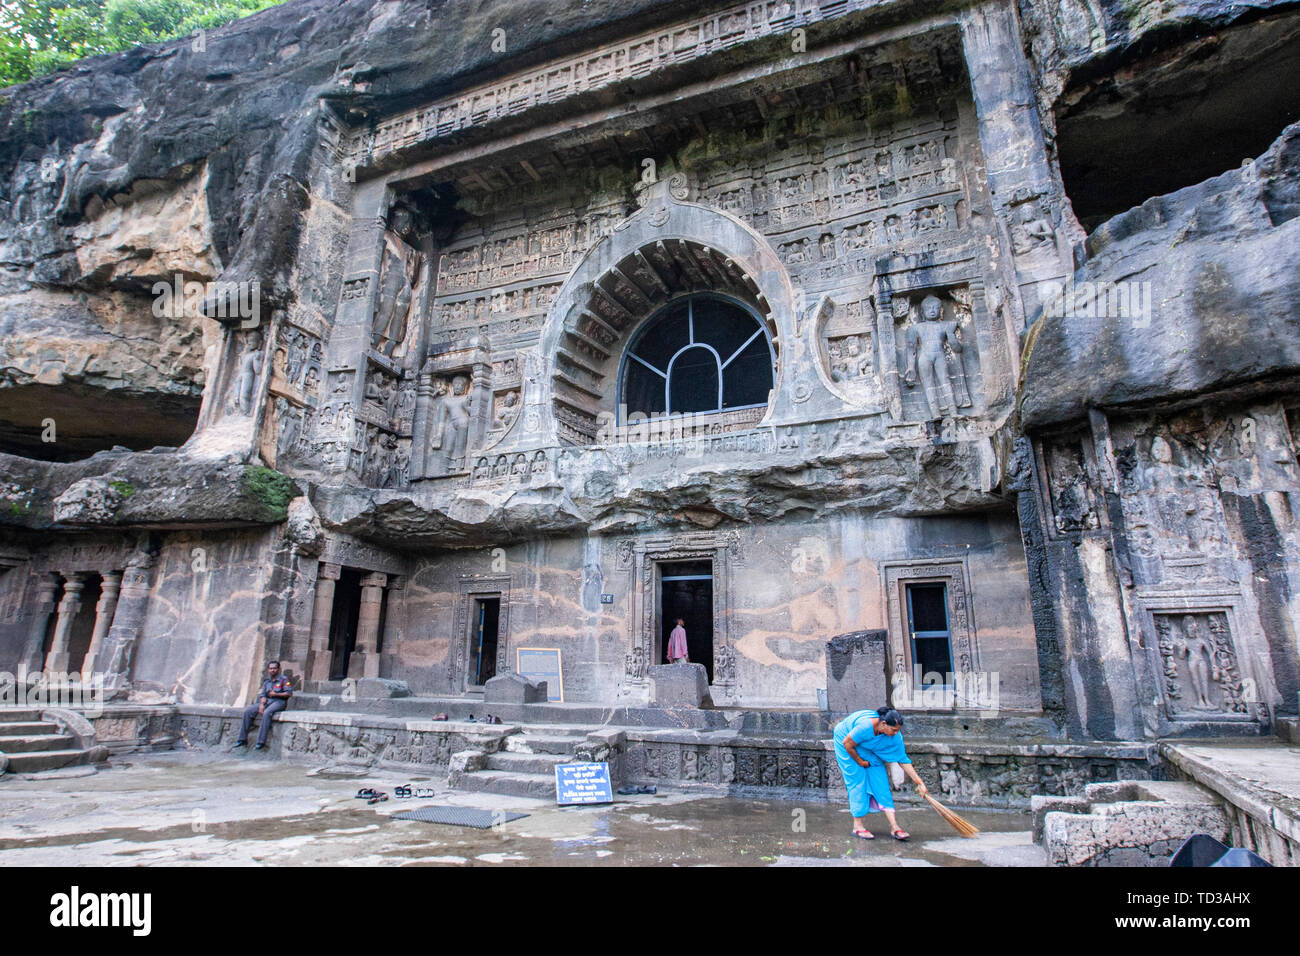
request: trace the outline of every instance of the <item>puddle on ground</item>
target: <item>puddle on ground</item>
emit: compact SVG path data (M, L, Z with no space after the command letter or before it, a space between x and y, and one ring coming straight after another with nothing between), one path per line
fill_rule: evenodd
M360 782L311 777L303 766L258 763L169 760L160 755L77 781L89 791L77 805L48 802L53 793L35 784L0 787L0 853L6 863L37 865L261 862L278 865L499 866L542 865L767 865L816 864L980 866L982 860L929 808L899 809L899 821L913 836L906 844L891 839L883 815L872 815L873 842L852 838L847 810L841 805L672 794L670 800L628 799L610 806L563 808L544 803L483 794L439 793L433 803L518 809L529 817L486 830L393 819L388 813L432 802L391 799L377 810L351 798L359 786L392 787L409 781L378 772ZM1027 841L1028 812L962 811L963 815L987 834L990 846L1011 847ZM209 816L240 817L207 823L189 818L200 805Z

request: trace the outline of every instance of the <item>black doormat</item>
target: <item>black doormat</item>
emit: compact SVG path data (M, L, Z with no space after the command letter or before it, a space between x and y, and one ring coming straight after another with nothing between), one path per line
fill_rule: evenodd
M484 829L527 817L526 813L445 806L430 806L391 814L393 818Z

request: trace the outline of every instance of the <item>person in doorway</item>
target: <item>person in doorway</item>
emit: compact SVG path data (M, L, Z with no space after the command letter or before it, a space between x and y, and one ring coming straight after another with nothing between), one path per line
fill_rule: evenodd
M893 837L898 840L907 840L910 835L897 824L887 763L897 763L914 784L918 793L924 795L928 789L915 770L905 750L901 733L902 719L896 710L886 707L879 710L863 710L852 713L837 724L833 733L836 755L848 792L854 837L873 840L874 836L866 827L865 818L869 812L883 811L889 823Z
M684 663L689 662L686 632L684 626L684 619L676 618L676 625L670 635L667 650L668 663Z
M267 677L264 681L257 701L244 710L240 735L234 748L246 747L249 730L254 719L261 719L255 749L264 750L270 729L272 716L285 709L293 693L289 679L281 674L280 661L270 661L267 667Z

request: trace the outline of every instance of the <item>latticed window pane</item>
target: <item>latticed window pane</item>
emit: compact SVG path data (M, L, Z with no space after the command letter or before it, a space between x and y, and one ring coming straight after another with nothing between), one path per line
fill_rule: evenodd
M641 331L626 355L621 395L628 414L639 412L647 414L707 412L765 404L773 384L772 352L767 333L760 321L744 308L716 296L697 296L668 306Z
M702 346L693 346L680 353L673 361L669 377L670 412L702 412L719 410L719 363L713 351Z

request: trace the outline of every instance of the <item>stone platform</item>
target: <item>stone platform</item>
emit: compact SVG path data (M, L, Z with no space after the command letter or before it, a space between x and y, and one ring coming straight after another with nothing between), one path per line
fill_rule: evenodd
M537 791L552 760L537 757L530 740L562 740L572 745L541 752L577 755L607 745L616 781L739 796L842 801L845 797L825 718L817 713L589 708L579 705L490 706L502 724L469 722L469 713L481 718L486 710L478 700L438 701L450 719L434 722L428 699L404 698L364 702L367 712L345 711L346 701L331 699L329 709L288 709L277 716L269 745L272 756L357 768L412 768L456 777L478 787L494 775L523 774L538 777L505 781L496 792ZM1067 743L1057 740L998 740L974 736L914 737L907 744L919 773L946 803L971 807L1027 808L1033 794L1072 794L1095 782L1150 779L1161 774L1154 746L1142 743ZM200 749L230 748L237 737L242 707L178 706L180 745ZM913 800L910 789L898 796L901 804ZM533 758L500 756L512 753L534 754Z
M1221 800L1229 817L1231 845L1251 849L1276 866L1300 866L1300 747L1261 741L1244 741L1231 743L1164 743L1160 745L1161 756L1171 776L1195 782Z

